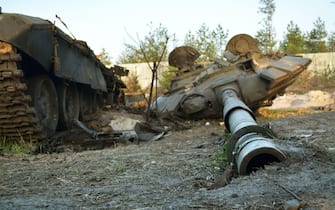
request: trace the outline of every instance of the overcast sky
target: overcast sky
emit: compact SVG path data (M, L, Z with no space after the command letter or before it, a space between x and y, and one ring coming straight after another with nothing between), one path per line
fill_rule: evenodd
M258 12L260 5L258 0L170 0L166 1L154 0L84 0L77 1L72 0L0 0L0 4L3 12L21 13L32 16L40 17L51 21L68 33L55 17L56 14L62 18L69 28L72 34L78 39L86 41L96 54L100 53L102 48L105 48L115 63L124 47L124 43L135 44L129 36L141 38L148 33L150 22L157 27L161 24L168 29L170 34L175 34L181 45L185 35L189 31L196 32L204 22L210 29L214 29L219 23L224 30L229 32L229 38L239 33L246 33L254 36L258 30L263 27L260 24L264 15ZM313 24L319 16L326 24L326 31L335 31L335 0L275 0L276 8L273 18L274 27L277 35L277 40L281 40L288 24L291 20L299 26L303 32L309 31L313 28Z

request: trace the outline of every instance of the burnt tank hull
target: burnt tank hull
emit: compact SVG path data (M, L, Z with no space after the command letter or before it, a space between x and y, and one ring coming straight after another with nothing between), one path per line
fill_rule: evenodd
M66 129L71 128L73 121L85 115L93 112L98 108L110 103L115 102L125 85L120 79L120 69L108 68L98 60L93 52L85 42L73 39L49 21L36 17L19 14L0 13L0 97L1 102L0 119L0 135L7 138L23 137L27 139L44 139L54 134L57 129ZM16 121L10 122L10 119L21 119ZM15 74L12 72L20 72Z
M284 93L285 89L295 81L300 73L304 71L311 62L310 59L294 56L270 55L263 55L258 48L256 40L245 34L235 35L228 43L225 54L225 59L213 59L213 62L207 65L194 64L195 58L198 54L188 48L180 47L171 52L168 62L178 69L176 77L172 80L171 88L166 95L159 97L151 106L152 111L159 117L168 117L175 116L190 119L219 118L223 117L225 126L232 136L228 141L227 158L235 174L246 175L272 162L286 160L286 155L274 143L275 136L271 130L257 124L253 112L261 107L271 105L273 99L279 94Z
M311 60L306 58L295 56L285 56L277 55L268 56L261 54L256 45L256 41L248 35L242 34L234 37L228 43L226 50L227 59L213 59L213 62L207 65L197 64L190 65L188 61L185 61L185 65L178 64L178 71L176 77L172 78L171 88L165 95L160 97L152 104L151 109L157 116L168 115L176 115L179 117L192 119L207 118L221 118L223 105L221 98L221 93L227 89L232 89L237 93L239 98L253 111L257 110L259 107L271 105L276 96L284 93L285 89L295 81L300 73L304 71L311 62ZM176 55L169 55L173 57Z
M56 77L63 78L76 82L90 85L94 89L105 91L107 91L106 84L101 70L109 70L96 57L90 48L82 41L74 40L49 21L40 18L17 14L1 14L0 25L1 30L0 35L0 40L11 44L27 56L33 59L41 65L44 71L54 74Z

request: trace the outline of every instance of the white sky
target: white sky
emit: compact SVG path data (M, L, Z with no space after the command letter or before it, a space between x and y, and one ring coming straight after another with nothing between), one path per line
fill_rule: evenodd
M49 20L56 23L56 25L68 33L55 17L56 14L62 18L76 38L82 40L86 41L97 55L104 47L112 58L113 62L117 60L124 47L124 43L135 44L129 36L130 35L136 39L141 38L148 33L148 25L151 21L155 27L160 24L167 28L170 34L175 34L181 45L185 35L190 30L194 33L204 22L210 29L214 29L219 23L225 31L229 30L229 38L239 33L246 33L254 36L258 30L263 27L259 24L265 15L258 13L259 5L259 0L168 0L164 1L158 0L80 0L0 0L0 4L3 12L21 13L27 15L34 16ZM273 18L274 27L277 35L277 40L282 40L283 35L290 20L297 24L303 32L309 31L313 28L313 24L319 16L326 24L326 31L335 31L335 1L331 0L275 0L276 8Z

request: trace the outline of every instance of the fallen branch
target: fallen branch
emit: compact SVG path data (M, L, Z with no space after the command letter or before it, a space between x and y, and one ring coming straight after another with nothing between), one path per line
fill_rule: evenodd
M268 177L267 177L269 180L273 182L280 187L285 191L291 195L292 196L299 201L300 201L304 200L292 191L281 184L280 184L276 181L271 179Z
M287 188L284 186L280 184L275 182L275 184L276 184L282 188L284 190L291 195L296 199L299 201L302 201L302 198L301 198L292 191Z

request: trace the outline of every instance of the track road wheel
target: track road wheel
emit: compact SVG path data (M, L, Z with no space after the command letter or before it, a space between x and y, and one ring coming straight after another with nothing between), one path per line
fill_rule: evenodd
M80 106L79 99L79 95L78 90L76 85L72 83L62 83L57 86L58 99L59 103L59 119L58 128L61 129L69 129L71 128L73 124L73 120L78 119L79 117Z
M48 137L54 134L57 127L58 121L58 102L56 89L52 80L48 76L44 75L39 75L32 77L28 80L28 91L32 98L32 105L35 109L36 115L39 120L42 127L45 131Z

